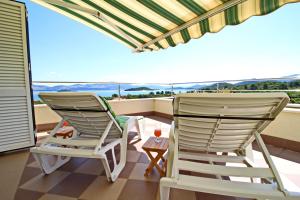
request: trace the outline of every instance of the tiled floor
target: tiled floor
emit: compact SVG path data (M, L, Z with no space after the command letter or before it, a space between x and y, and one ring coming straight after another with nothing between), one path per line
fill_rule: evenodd
M119 177L115 183L109 183L106 178L102 164L99 160L91 159L75 158L60 168L50 175L43 175L34 159L26 150L14 153L6 154L0 156L0 199L7 200L13 199L30 200L73 200L77 199L86 200L112 200L116 199L125 200L152 200L159 199L159 193L158 189L160 176L156 170L147 178L143 176L149 161L146 155L141 148L143 144L152 133L157 123L161 124L162 132L164 137L168 137L169 130L171 121L163 118L155 117L151 117L145 119L145 129L142 141L137 141L134 131L130 136L129 140L126 165ZM292 152L270 146L269 149L274 154L273 159L279 170L288 189L299 192L300 184L300 153ZM180 199L189 200L204 199L202 200L235 199L239 198L220 196L203 193L197 193L189 191L171 189L170 199L175 200ZM255 152L256 162L264 166L263 158L259 152ZM279 157L288 157L291 161L285 160Z

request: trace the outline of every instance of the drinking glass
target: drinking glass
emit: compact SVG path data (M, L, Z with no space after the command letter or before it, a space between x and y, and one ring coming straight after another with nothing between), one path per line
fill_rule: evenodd
M154 134L156 138L155 137L155 142L158 143L161 141L159 137L161 136L161 126L160 125L156 127L154 131Z

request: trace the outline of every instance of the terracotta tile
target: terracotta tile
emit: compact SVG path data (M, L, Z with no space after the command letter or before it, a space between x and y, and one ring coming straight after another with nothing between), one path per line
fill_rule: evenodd
M218 195L206 193L198 192L196 192L196 199L199 200L204 200L202 199L209 200L245 200L247 199L233 197L229 196Z
M144 150L143 151L142 146L148 137L145 136L143 140L139 140L132 142L127 145L127 149L130 150L138 151L139 152L143 152Z
M30 152L29 154L27 162L27 165L35 161L35 160L32 154Z
M44 195L40 198L38 199L41 200L77 200L77 198L74 198L65 196L50 194L46 194Z
M158 188L158 183L142 181L132 180L128 180L119 197L119 200L142 200L140 199L147 200L154 200L156 197L157 192Z
M21 179L24 168L28 159L29 154L28 150L19 151L0 154L0 199L13 199L14 196L17 190L20 179Z
M90 186L84 191L80 197L81 199L96 200L106 200L104 199L111 200L117 200L122 190L125 185L127 180L126 179L118 178L114 183L108 182L106 177L102 176L98 176Z
M37 192L33 191L24 190L22 189L18 189L15 195L14 200L36 200L40 198L44 193Z
M150 163L150 159L149 158L145 152L142 152L138 161L136 162L148 164Z
M126 158L127 162L137 162L141 154L140 152L136 151L128 150L127 152L127 156Z
M31 179L21 186L20 187L20 188L28 190L36 191L41 192L47 192L52 188L58 184L71 173L68 172L60 171L56 171L48 175L41 174Z
M285 149L277 156L279 157L298 163L300 163L300 153L298 152L293 151Z
M108 160L112 160L112 150L110 150L106 152L106 155Z
M172 200L183 200L181 199L190 200L196 200L196 192L192 191L177 189L173 188L170 190L170 194L169 199Z
M148 166L148 164L140 163L136 163L129 177L129 179L139 180L144 181L158 182L160 179L160 175L156 169L156 168L153 169L151 174L148 175L150 176L145 177L144 175L145 171Z
M128 178L130 175L135 165L135 163L129 162L128 161L125 165L124 169L122 171L119 176L121 178Z
M71 160L59 168L59 170L72 172L74 171L82 164L88 159L86 158L71 158Z
M102 163L100 159L88 159L88 160L79 166L75 171L77 173L89 174L96 175L100 175L104 172L104 168Z
M87 187L94 181L97 176L93 175L80 174L74 173L75 174L71 174L53 188L47 193L62 195L65 196L75 197L78 198Z
M27 167L25 167L19 183L19 185L22 185L23 184L32 178L37 176L41 174L42 174L42 173L41 169L37 168Z
M27 167L38 168L40 168L40 166L38 162L36 161L35 161L31 162L31 163L27 165Z

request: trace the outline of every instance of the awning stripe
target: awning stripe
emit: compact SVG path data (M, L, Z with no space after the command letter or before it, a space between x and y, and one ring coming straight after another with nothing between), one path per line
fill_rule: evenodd
M107 11L96 4L88 0L82 0L83 2L100 11L100 13L102 13L112 18L121 23L138 32L150 38L154 38L156 37L143 30L131 24Z
M300 2L300 0L179 0L175 1L167 0L137 0L133 1L119 0L104 0L100 1L96 0L32 0L46 7L66 15L87 25L97 30L108 34L137 51L142 51L147 49L154 50L164 49L171 46L174 47L181 43L186 43L193 38L199 38L208 32L218 32L227 25L236 25L243 22L252 16L264 15L272 12L285 4L289 3ZM100 18L97 13L100 13Z
M227 25L236 25L240 23L238 15L238 6L236 6L238 5L234 6L226 10L225 11L225 21Z
M138 0L140 3L152 10L163 17L174 23L178 25L180 25L184 23L184 21L179 18L168 11L159 5L154 2L150 0ZM190 36L186 28L185 30L180 31L182 37L184 41L184 43L188 42L190 40ZM175 47L176 45L173 40L170 36L166 38L170 46Z
M171 13L167 10L160 6L154 2L150 0L136 0L140 3L152 10L163 17L174 23L178 25L180 25L184 23L184 21L179 18Z
M261 14L264 15L269 13L278 8L279 8L279 1L277 0L261 0L260 7Z
M202 35L203 35L208 32L210 32L210 29L208 19L204 19L206 20L203 20L199 22L200 28Z
M207 12L206 10L199 5L193 1L192 0L188 1L184 0L178 0L179 2L180 3L186 7L187 8L194 13L198 15L201 15L205 13L206 12Z
M163 33L167 31L169 31L168 30L161 26L142 16L130 9L120 3L116 1L112 1L106 0L105 1L118 9L123 12L138 20L143 23Z

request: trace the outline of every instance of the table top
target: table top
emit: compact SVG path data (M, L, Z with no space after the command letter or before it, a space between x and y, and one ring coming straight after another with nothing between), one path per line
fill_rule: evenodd
M56 132L56 134L67 134L71 132L73 132L74 128L70 126L66 126L59 128Z
M150 137L144 144L142 147L144 150L155 151L166 151L168 149L169 143L168 138L162 137L160 137L160 141L159 143L155 142L155 138L157 137Z

